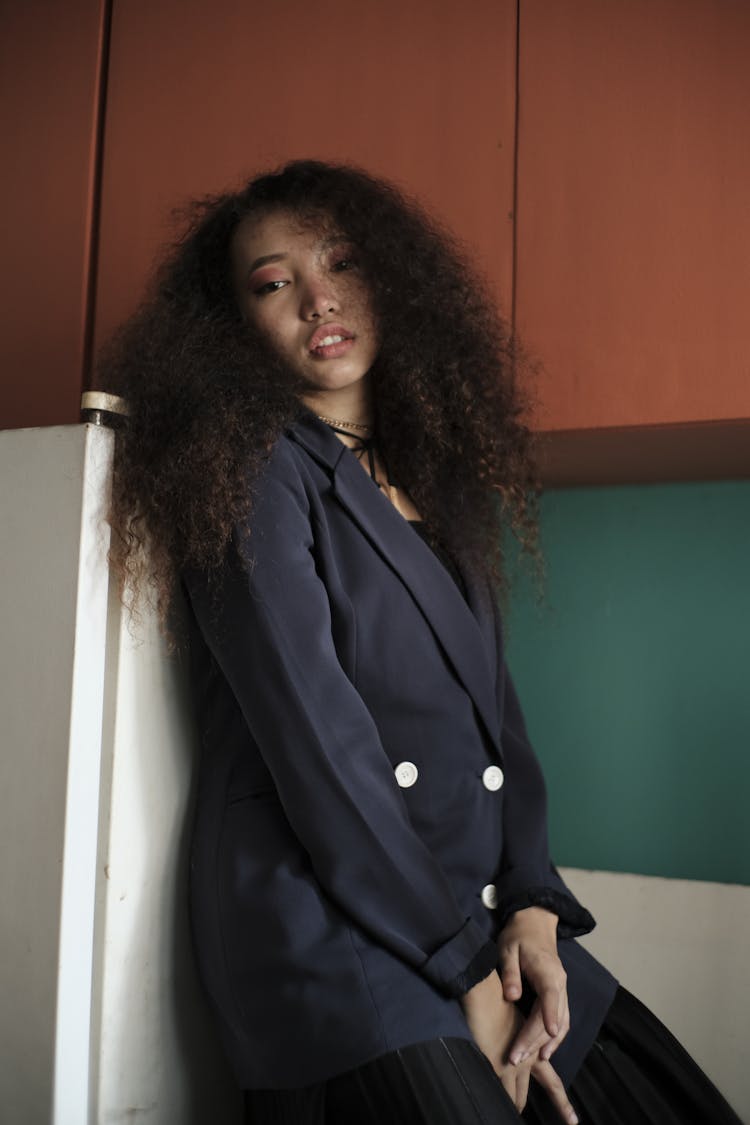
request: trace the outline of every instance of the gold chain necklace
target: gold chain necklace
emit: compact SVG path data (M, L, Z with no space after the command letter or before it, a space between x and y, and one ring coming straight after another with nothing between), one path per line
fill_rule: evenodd
M352 429L369 430L373 427L371 423L360 423L336 419L321 415L317 415L318 418L324 422L330 425L342 427L347 427Z

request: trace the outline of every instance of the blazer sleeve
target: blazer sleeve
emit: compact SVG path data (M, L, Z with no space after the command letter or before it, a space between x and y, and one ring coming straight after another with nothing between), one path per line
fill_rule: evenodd
M502 711L503 719L501 737L504 758L505 796L503 811L503 860L496 884L498 889L497 921L500 929L515 911L534 905L541 906L558 915L558 938L576 937L591 931L595 925L593 917L575 898L560 877L549 856L548 844L546 787L541 767L530 743L520 703L508 667L504 664L502 686Z
M403 798L371 715L338 660L333 640L327 591L315 568L310 504L292 450L281 439L258 490L251 519L252 531L242 530L235 534L234 545L216 583L195 572L184 575L185 586L200 629L239 704L250 732L274 780L286 816L309 857L322 888L353 921L447 995L458 996L493 970L498 960L495 944L459 907L443 870L412 828Z

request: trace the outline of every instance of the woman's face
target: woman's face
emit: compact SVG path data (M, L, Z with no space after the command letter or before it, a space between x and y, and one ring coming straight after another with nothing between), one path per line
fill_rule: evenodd
M280 355L310 384L311 390L336 392L364 379L376 357L379 341L369 288L361 273L355 246L326 228L305 223L289 212L279 211L241 221L235 233L231 249L234 286L242 316L256 325Z

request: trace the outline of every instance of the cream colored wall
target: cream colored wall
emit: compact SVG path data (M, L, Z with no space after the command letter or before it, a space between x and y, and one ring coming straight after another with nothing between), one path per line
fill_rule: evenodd
M582 942L611 969L621 982L660 1017L706 1071L744 1121L750 1121L750 1071L747 1064L750 1029L750 887L607 872L560 869L573 891L598 919L597 929Z

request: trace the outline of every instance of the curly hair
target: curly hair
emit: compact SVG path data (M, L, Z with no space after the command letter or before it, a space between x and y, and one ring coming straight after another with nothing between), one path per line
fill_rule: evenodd
M518 375L522 353L492 304L487 281L474 275L455 239L394 187L354 167L299 160L250 181L241 191L200 199L189 206L187 228L164 259L140 308L109 342L99 365L98 384L126 398L130 417L117 442L110 522L113 531L112 562L123 586L136 599L149 590L165 622L178 575L185 566L211 570L221 564L234 527L250 518L254 484L281 432L300 414L300 380L240 314L231 283L229 256L234 231L243 219L281 211L332 228L356 245L381 330L381 346L372 371L375 439L395 480L411 495L428 528L450 551L504 587L507 579L501 531L507 524L527 553L537 559L536 487L530 432L524 422L528 404Z

